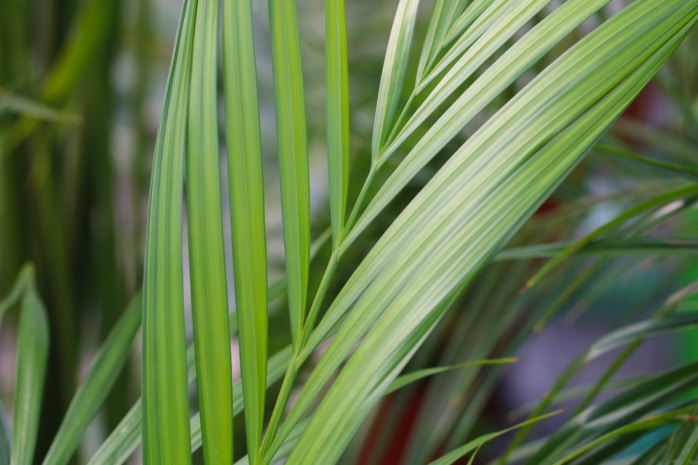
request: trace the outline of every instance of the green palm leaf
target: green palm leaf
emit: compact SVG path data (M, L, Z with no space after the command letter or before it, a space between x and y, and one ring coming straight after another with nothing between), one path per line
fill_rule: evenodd
M155 156L147 241L143 313L144 362L142 410L132 410L92 463L120 463L135 448L142 413L145 463L191 463L191 450L203 445L206 463L232 462L232 417L244 409L248 463L267 465L285 456L289 465L335 462L382 395L406 383L453 367L424 369L398 377L453 303L489 261L554 255L549 268L575 253L667 252L693 253L696 244L637 238L617 242L604 236L647 208L642 204L581 241L500 250L545 199L595 145L676 48L697 20L698 0L638 0L575 44L534 78L464 141L390 224L333 298L325 301L342 259L420 172L480 114L609 0L568 0L529 29L525 26L549 6L550 0L437 0L419 51L419 0L399 1L381 76L371 147L371 165L352 212L347 211L349 192L349 79L344 0L325 0L326 133L332 244L328 263L316 289L310 283L311 262L308 151L299 24L293 0L272 1L269 8L291 347L268 359L268 285L261 133L253 27L253 4L248 0L225 0L223 22L223 79L236 308L241 353L242 389L232 390L218 155L216 80L218 1L188 0L184 6ZM539 447L527 455L535 460L567 462L589 453L612 458L612 444L631 440L639 432L686 417L687 408L649 420L642 416L688 389L692 364L667 373L664 387L654 377L608 402L587 410L561 432L555 445ZM193 355L184 356L181 205L185 162L191 281L200 413L189 419L187 398ZM695 318L678 316L612 335L592 348L603 351L653 333L687 327ZM325 353L303 381L293 406L287 405L302 369L320 344L332 338ZM286 372L263 443L266 389ZM501 433L476 438L441 460L447 464ZM668 193L671 198L690 198L696 189L683 186ZM692 172L672 163L661 163L661 168L691 177ZM660 196L647 202L661 207L668 199ZM624 427L612 418L620 413L631 426ZM306 319L307 299L313 301ZM492 323L498 335L505 329Z
M26 267L17 282L21 285L24 281L20 306L17 338L18 342L17 367L17 391L14 401L14 424L10 463L18 465L30 465L33 461L38 431L42 396L48 356L49 339L46 312L34 286L33 270Z
M140 326L142 313L142 298L138 294L131 302L103 345L96 357L88 374L72 400L59 429L43 462L44 465L60 465L68 463L78 446L87 428L106 398L128 358L133 341Z
M298 341L305 314L307 294L310 254L310 195L308 159L302 65L296 9L293 1L287 0L278 2L271 2L269 9L273 50L279 161L284 238L284 245L288 282L289 316L292 337L294 341Z
M325 64L326 87L326 114L329 181L329 194L333 240L333 244L337 244L344 234L344 226L347 202L347 194L349 174L349 97L346 30L344 0L325 0L326 16L325 20L326 42Z
M321 402L288 463L331 463L336 459L357 426L353 412L374 390L382 378L402 363L409 350L440 318L443 308L439 305L470 279L475 271L504 243L532 211L586 153L662 64L695 21L696 5L679 2L638 1L584 39L538 77L473 136L438 173L389 228L350 279L311 338L310 348L326 338L344 316L332 343L304 387L286 422L293 424L355 345L361 342Z
M258 451L261 441L264 412L267 354L267 275L263 181L261 153L261 145L251 4L250 0L226 0L224 4L223 35L224 98L226 118L226 138L228 150L228 164L236 305L239 331L242 380L245 408L246 439L248 451ZM255 465L256 455L252 454L251 464Z
M198 4L193 49L192 74L190 92L186 163L187 218L189 237L189 256L198 395L205 460L209 463L231 463L233 458L232 441L233 432L232 409L232 375L230 345L230 335L228 329L228 305L220 183L216 73L219 1L215 0L201 0Z
M147 229L143 297L143 450L144 462L150 464L187 464L191 462L189 442L189 417L185 354L182 261L182 207L183 177L188 95L190 81L196 5L196 0L184 3L174 54L156 146L151 184L149 217Z

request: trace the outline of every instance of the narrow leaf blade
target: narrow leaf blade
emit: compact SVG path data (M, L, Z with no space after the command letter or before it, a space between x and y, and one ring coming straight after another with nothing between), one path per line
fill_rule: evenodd
M141 323L142 311L142 301L140 293L132 300L104 343L83 382L74 396L48 452L43 462L44 465L61 465L67 463L75 452L81 441L88 426L101 407L128 358L132 344Z
M189 96L190 100L186 163L186 182L189 255L198 398L203 436L203 452L206 463L231 463L233 455L232 377L228 307L219 164L216 72L219 0L200 0L197 9L193 49L192 78Z
M223 38L224 73L224 94L226 117L226 138L228 150L228 159L235 293L239 332L242 382L245 405L245 418L248 452L255 458L260 447L263 424L265 396L267 352L267 275L264 206L264 195L258 101L252 20L252 6L250 0L226 0L224 5Z
M394 115L398 105L401 94L409 60L409 54L415 27L419 2L418 0L401 0L395 16L386 52L380 84L373 129L372 152L373 162L378 157L381 146L389 132Z
M182 205L184 156L186 127L187 97L190 81L192 46L195 20L196 0L185 0L183 7L155 150L147 228L143 296L143 367L142 372L143 460L150 465L165 464L190 464L188 387L185 354L182 254Z
M33 463L46 370L49 340L48 324L44 307L31 283L22 299L19 318L18 339L18 349L16 394L14 404L14 429L12 438L11 464L16 465L29 465Z
M298 341L304 318L306 304L310 255L310 204L308 155L302 66L297 15L294 0L270 1L269 8L272 46L279 161L285 256L288 285L289 311L291 331L294 342Z
M325 20L326 44L326 118L331 220L333 236L333 242L335 246L343 236L347 201L349 165L349 106L348 61L344 0L325 0L326 16Z

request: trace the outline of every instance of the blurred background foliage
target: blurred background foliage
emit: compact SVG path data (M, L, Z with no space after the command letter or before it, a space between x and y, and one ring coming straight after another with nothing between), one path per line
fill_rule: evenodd
M386 397L342 459L345 463L386 464L417 464L461 444L472 432L503 425L515 408L543 397L544 389L526 391L527 384L550 386L566 363L604 333L654 314L671 295L698 279L696 189L656 199L684 183L698 180L698 33L694 31L600 145L512 240L508 253L482 271L476 283L462 296L410 365L409 369L517 354L528 339L544 339L538 328L553 315L560 338L544 342L543 353L559 352L562 361L526 360L526 348L516 369L501 366L449 372ZM152 151L179 9L178 1L166 0L5 0L0 3L0 295L6 294L24 262L33 262L50 320L51 350L37 458L42 456L62 417L84 366L141 284L145 220ZM394 1L356 0L347 3L352 119L352 196L356 197L370 160L370 133L384 51L395 7ZM319 0L299 0L305 74L315 238L328 228L324 151L323 8ZM266 2L259 0L255 9L263 139L265 153L271 272L276 278L284 273L276 167L272 83ZM358 242L352 255L343 260L333 286L337 290L392 218L442 161L438 157ZM641 355L628 374L639 375L671 365L671 360L696 360L698 333L665 341L669 346L655 361L650 355L659 345ZM123 374L107 404L98 431L111 431L139 393L135 362ZM537 246L580 239L614 218L621 218L581 247L581 254L564 261L528 289L527 283L556 249ZM6 405L13 392L13 324L5 325L0 335L0 394ZM285 312L275 312L277 335L270 338L271 352L287 344ZM310 286L317 285L330 253L326 245L317 251ZM429 8L423 7L417 26L417 37L425 34ZM526 76L501 96L502 101L515 93L531 76ZM457 138L461 143L476 127L466 127ZM647 204L645 210L623 217L634 206ZM620 5L614 3L600 14L612 15ZM573 43L587 31L578 30L568 38ZM539 69L552 60L554 53L537 63ZM604 369L585 381L594 384ZM242 441L235 452L245 452Z

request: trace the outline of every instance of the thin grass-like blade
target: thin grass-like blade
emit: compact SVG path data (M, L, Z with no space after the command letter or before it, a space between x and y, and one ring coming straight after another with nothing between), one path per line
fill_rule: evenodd
M684 177L694 181L698 181L698 169L688 166L678 165L673 163L669 163L653 159L645 156L639 155L624 149L607 145L603 145L599 144L594 150L600 153L612 155L616 157L628 160L643 165L652 169L658 168L674 175Z
M290 326L293 340L297 342L303 324L307 295L310 249L310 204L308 155L302 66L297 15L294 0L280 0L270 2L269 9L274 79L282 212L283 220L284 243L288 288Z
M663 254L692 255L698 253L698 242L679 238L664 238L660 239L650 238L636 238L612 239L608 238L589 242L580 247L574 248L574 256L602 255L604 256L640 254L644 256L651 254ZM494 261L528 260L535 258L551 258L573 247L576 243L568 242L542 244L505 249L495 257Z
M374 161L379 154L381 146L389 132L400 98L409 60L409 56L417 15L419 0L401 0L396 13L387 47L379 89L376 111L374 121L372 147L372 157Z
M231 213L231 221L235 291L240 343L241 370L245 405L245 421L248 452L255 458L260 446L264 414L267 353L267 277L263 180L257 85L251 5L250 0L226 0L224 4L223 36L224 86Z
M617 432L616 436L605 442L603 440L594 445L594 451L586 451L583 458L574 461L575 465L596 465L600 464L617 465L617 462L612 460L615 457L626 455L622 453L635 444L645 435L651 432L644 428L638 428L636 427ZM670 425L676 418L669 417L667 423ZM660 462L655 460L653 463L670 463L666 461ZM655 447L661 446L662 440L655 445Z
M87 461L88 465L120 465L126 462L136 449L141 443L142 435L142 420L143 414L142 401L140 398L131 408L119 423L116 428L100 446L96 453Z
M192 74L189 98L189 119L186 161L186 193L193 322L198 394L205 463L231 463L233 455L232 378L228 307L219 164L217 89L216 85L219 0L198 0L193 50Z
M633 420L649 413L660 407L678 399L678 397L694 388L698 377L696 370L698 362L693 362L650 377L643 381L635 384L625 391L588 410L551 436L539 451L527 460L527 464L551 463L565 455L570 448L593 438L602 438L606 435L618 433Z
M484 444L498 437L522 427L532 425L539 422L564 412L560 410L532 418L500 431L486 434L472 440L460 447L450 452L436 460L429 463L429 465L450 465L471 452L476 451Z
M679 465L690 465L698 453L698 424L687 425L687 429L690 429L690 436L683 443L675 460L675 463Z
M618 428L587 443L561 458L553 463L553 465L563 465L572 461L576 458L598 447L629 434L640 432L646 432L659 429L674 424L680 424L689 420L689 409L683 408L652 416L646 419L624 424Z
M698 284L693 283L672 295L656 313L656 318L641 322L619 329L608 334L592 345L572 362L568 366L549 389L545 396L534 410L533 415L541 414L552 404L573 376L584 366L603 355L617 348L628 345L627 353L631 353L648 337L668 332L684 330L695 326L698 322L695 313L674 313L680 303L695 294ZM582 406L587 405L603 387L608 380L605 375L587 392ZM507 454L522 441L528 432L528 428L523 428L513 439L503 457L506 458ZM618 358L622 358L625 354L621 354Z
M18 350L16 384L14 406L14 426L12 438L11 463L15 465L31 465L33 461L38 430L49 345L49 332L45 309L35 290L32 280L27 286L21 302L18 329Z
M694 184L687 184L678 187L669 191L661 193L624 211L615 218L602 226L597 228L556 255L541 268L527 283L527 287L533 286L562 262L578 250L607 233L617 228L621 225L639 215L659 208L669 203L680 199L694 197L698 192L698 187Z
M34 270L33 265L25 265L21 270L13 286L10 291L0 302L0 323L4 315L11 307L20 301L26 291L27 287L32 283Z
M10 92L3 92L0 96L0 112L11 112L46 121L62 124L76 124L80 123L80 115L75 113L70 112L57 109L38 101L19 95L14 94Z
M509 357L505 358L473 361L449 366L438 367L434 367L420 370L401 376L391 383L386 393L387 394L398 390L417 381L431 376L450 371L473 367L488 365L495 365L515 363L518 359L514 357Z
M143 296L143 460L150 465L190 464L188 387L186 366L183 303L182 244L182 202L187 108L190 80L192 48L195 22L196 0L185 0L183 7L156 145L151 186L146 243Z
M64 417L60 427L43 462L44 465L62 465L68 463L80 443L88 426L100 408L109 393L128 358L133 341L140 326L142 313L142 301L140 293L131 302L103 345L96 357L89 372L74 397Z
M329 181L329 190L333 245L334 247L343 236L347 202L349 167L349 100L347 44L344 0L325 0L326 66L325 74L326 78L326 121Z

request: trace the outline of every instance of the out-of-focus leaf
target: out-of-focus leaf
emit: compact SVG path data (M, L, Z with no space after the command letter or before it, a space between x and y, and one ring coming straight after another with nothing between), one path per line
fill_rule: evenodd
M698 361L650 377L594 407L589 408L550 437L542 448L528 460L527 464L549 463L564 457L569 449L577 444L615 434L635 419L639 418L675 400L681 395L692 389L698 381Z
M34 288L33 283L29 283L22 299L19 317L17 370L15 396L13 413L14 421L12 440L11 461L12 465L31 465L33 461L37 437L48 354L49 339L48 324L44 307Z
M454 450L434 461L428 465L450 465L472 451L476 451L485 443L516 429L526 426L534 424L564 412L561 409L547 414L535 417L503 430L496 432L483 435L473 440ZM469 463L472 463L472 457Z
M588 234L558 254L544 265L527 283L526 287L532 287L563 261L575 252L594 240L615 229L633 218L646 212L655 210L671 202L682 199L698 195L698 185L694 184L688 184L654 196L650 199L643 202L625 211L612 220Z
M13 94L8 92L0 93L0 114L4 111L9 111L30 117L52 122L70 124L76 124L80 122L80 116L77 114L54 109L54 108L41 102L38 102L25 97Z
M695 418L692 418L692 422L685 426L690 432L690 436L683 443L678 445L679 449L679 453L675 460L676 465L689 465L695 460L698 453L698 423L696 423Z
M133 299L101 348L94 361L91 368L70 404L57 433L43 462L44 465L62 465L68 463L78 446L87 428L111 390L129 355L133 341L140 326L142 313L142 301L140 293Z
M404 375L401 376L392 382L386 393L387 394L398 390L408 385L417 381L431 376L449 371L458 370L471 367L490 365L511 364L517 361L516 357L473 361L449 366L428 368Z
M657 168L673 174L693 180L698 180L698 170L694 169L689 166L685 166L668 163L642 156L620 148L600 144L595 147L595 151L604 154L608 154L637 163L645 165L652 169Z
M573 256L601 255L606 256L640 254L644 256L652 254L673 255L693 255L698 253L698 242L680 238L632 238L614 239L610 238L591 241L579 247L575 247L578 243L568 242L536 245L505 249L496 256L493 261L526 260L534 258L542 258L555 257L560 253L574 248Z
M2 318L7 311L21 299L27 288L31 283L33 279L33 267L30 265L25 265L21 270L13 286L7 296L4 297L0 302L0 323Z
M686 408L652 416L649 418L624 425L608 433L597 438L554 462L554 465L563 465L567 463L598 446L627 434L642 431L654 430L669 425L684 421L687 417L687 412L690 410Z

